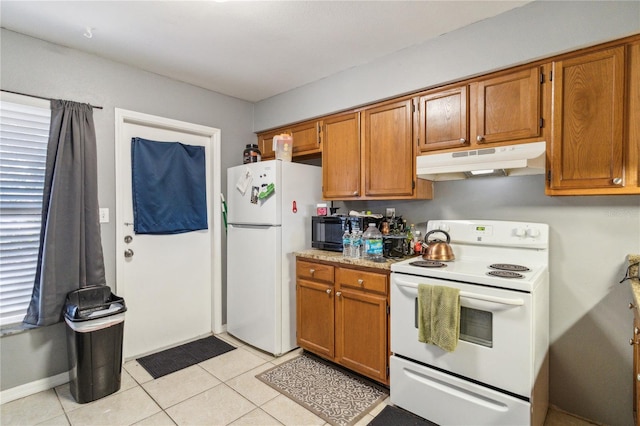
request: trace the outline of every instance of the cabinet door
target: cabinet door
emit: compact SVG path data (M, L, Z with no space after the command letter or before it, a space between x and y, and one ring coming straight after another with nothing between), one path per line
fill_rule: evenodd
M551 166L551 188L611 188L623 186L623 139L624 75L624 47L617 47L553 63L553 108Z
M418 147L421 152L469 145L468 114L468 91L466 86L437 91L423 95L419 99L419 140Z
M499 76L478 82L476 89L476 114L475 137L477 143L489 143L507 141L516 141L520 139L533 138L540 135L540 120L541 116L540 99L540 71L537 67L521 71Z
M261 152L261 156L262 160L270 160L275 159L275 153L273 149L273 137L284 132L281 130L276 131L272 131L267 133L263 133L258 135L258 147Z
M293 139L293 155L298 156L319 153L321 149L321 141L320 128L321 122L317 121L312 121L299 124L292 127L290 132Z
M333 285L298 279L297 284L297 344L301 347L319 355L332 359L334 355L334 290Z
M365 293L344 288L339 290L336 294L336 362L350 369L379 381L387 382L387 327L386 296Z
M336 199L340 200L356 198L360 195L360 178L361 174L360 161L359 113L351 113L327 118L323 120L323 147L322 151L323 199Z
M412 132L413 124L413 100L409 99L404 101L396 102L365 110L363 114L364 126L362 143L364 151L365 196L369 197L412 196L414 192L415 180L415 157Z

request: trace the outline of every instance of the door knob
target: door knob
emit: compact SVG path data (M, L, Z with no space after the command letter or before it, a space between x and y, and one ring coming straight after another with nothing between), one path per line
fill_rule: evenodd
M129 249L127 249L126 251L125 249L124 256L125 258L129 258L133 257L134 253L133 250Z

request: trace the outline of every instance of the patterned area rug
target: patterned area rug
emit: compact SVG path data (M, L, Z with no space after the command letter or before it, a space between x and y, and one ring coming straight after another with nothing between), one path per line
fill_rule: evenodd
M332 425L337 426L351 426L388 396L388 390L383 387L338 367L312 355L306 353L260 374L255 376L262 381L317 415Z

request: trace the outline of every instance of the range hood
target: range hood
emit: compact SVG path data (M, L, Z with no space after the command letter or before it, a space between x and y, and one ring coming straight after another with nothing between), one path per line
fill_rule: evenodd
M453 180L479 176L511 176L541 174L545 174L546 141L530 143L453 152L423 155L416 157L417 177L434 181Z

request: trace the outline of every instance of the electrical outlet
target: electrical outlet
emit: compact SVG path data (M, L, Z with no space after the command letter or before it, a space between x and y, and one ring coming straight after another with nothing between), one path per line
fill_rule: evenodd
M109 221L109 209L107 208L100 208L99 211L99 222L102 223L108 223Z
M391 218L395 217L395 208L386 208L386 217Z

